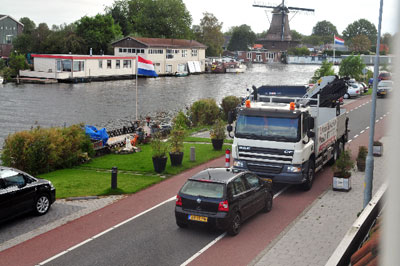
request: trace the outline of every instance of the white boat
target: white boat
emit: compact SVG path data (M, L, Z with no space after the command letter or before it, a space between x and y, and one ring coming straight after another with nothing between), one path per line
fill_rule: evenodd
M227 66L226 67L226 73L241 73L245 72L247 68L246 65L244 65L240 63L235 63L237 64L231 64Z

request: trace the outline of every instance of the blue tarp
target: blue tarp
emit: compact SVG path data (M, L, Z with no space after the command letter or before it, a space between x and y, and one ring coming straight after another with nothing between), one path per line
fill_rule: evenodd
M96 127L87 125L85 127L85 133L93 140L101 140L103 143L105 146L109 137L107 133L105 128L99 129L99 131Z

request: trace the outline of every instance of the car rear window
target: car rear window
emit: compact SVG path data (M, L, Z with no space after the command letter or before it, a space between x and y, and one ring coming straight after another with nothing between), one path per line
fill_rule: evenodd
M223 197L224 185L220 183L217 183L201 181L188 180L182 188L181 193L188 195L194 196L198 196L214 198L221 198Z

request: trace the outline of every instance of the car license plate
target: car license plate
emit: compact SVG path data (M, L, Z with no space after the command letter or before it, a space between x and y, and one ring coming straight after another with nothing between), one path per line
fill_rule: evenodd
M195 215L189 215L188 218L189 220L202 222L206 222L208 221L208 217L199 216Z
M381 91L380 94L386 94L386 91Z

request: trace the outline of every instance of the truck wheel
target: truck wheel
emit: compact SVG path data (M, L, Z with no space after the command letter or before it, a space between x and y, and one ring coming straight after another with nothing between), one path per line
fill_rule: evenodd
M301 185L303 190L306 191L310 190L312 186L314 180L315 174L315 164L314 159L310 159L308 167L306 174L306 182Z

